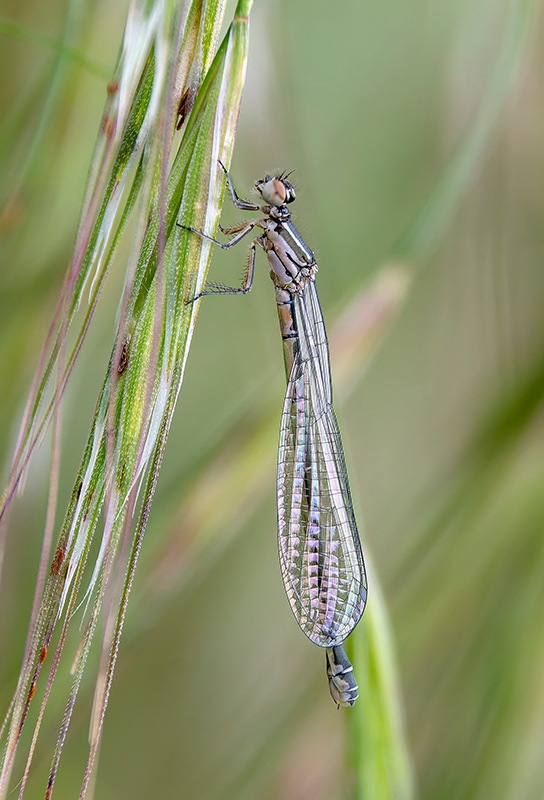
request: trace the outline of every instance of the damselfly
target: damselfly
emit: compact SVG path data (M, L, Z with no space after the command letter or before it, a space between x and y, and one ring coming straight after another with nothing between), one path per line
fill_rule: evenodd
M353 670L342 644L360 620L366 604L367 583L363 557L353 509L340 434L333 406L328 343L315 283L318 268L313 254L293 224L288 206L297 196L288 175L267 176L254 185L264 201L262 205L239 198L227 169L222 164L234 205L241 210L260 212L261 217L220 231L233 237L224 244L194 229L190 229L224 249L232 248L255 228L263 231L251 241L246 271L239 289L211 283L203 294L222 293L246 294L253 283L256 246L261 247L266 253L275 289L288 383L281 420L278 462L278 541L282 578L292 611L303 632L317 645L326 648L327 670L331 695L338 705L353 705L358 696Z

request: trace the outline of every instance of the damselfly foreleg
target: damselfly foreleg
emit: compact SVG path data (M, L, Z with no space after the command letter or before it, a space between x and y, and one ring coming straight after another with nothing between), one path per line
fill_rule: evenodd
M251 202L239 197L235 189L229 172L220 160L218 162L225 174L232 201L235 206L241 210L254 211L260 210L261 206L258 204Z

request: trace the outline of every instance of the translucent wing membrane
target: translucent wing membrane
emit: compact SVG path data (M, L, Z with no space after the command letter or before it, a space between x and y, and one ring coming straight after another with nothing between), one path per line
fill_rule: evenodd
M293 310L298 338L282 413L278 462L278 530L281 571L289 603L300 627L312 642L323 647L332 647L340 644L350 634L362 615L366 601L367 585L363 558L353 511L339 429L333 409L328 347L323 320L314 283L308 282L302 295L293 296Z

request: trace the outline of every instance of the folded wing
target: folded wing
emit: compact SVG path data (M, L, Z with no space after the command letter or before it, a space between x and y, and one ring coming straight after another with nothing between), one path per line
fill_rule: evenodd
M309 282L303 295L294 297L294 312L298 338L282 413L278 462L278 529L280 564L285 588L291 608L303 632L317 645L327 647L337 646L350 634L362 615L366 601L367 582L360 542L353 510L339 429L333 409L328 347L322 314L314 284Z

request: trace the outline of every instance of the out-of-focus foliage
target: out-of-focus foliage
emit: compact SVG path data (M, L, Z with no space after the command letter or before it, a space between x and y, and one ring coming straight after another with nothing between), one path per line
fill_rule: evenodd
M439 0L381 3L268 0L255 3L248 75L232 172L241 192L271 168L295 169L295 217L320 263L319 288L332 342L333 379L343 347L335 347L335 323L376 272L391 261L413 280L404 311L370 363L354 358L336 396L357 512L365 521L364 541L391 612L404 699L405 718L418 795L423 798L538 798L542 784L544 638L541 632L544 495L543 397L544 283L542 252L544 121L541 110L542 20L537 3L502 0L450 3ZM324 660L300 634L285 603L277 562L274 501L275 426L284 387L272 288L263 267L248 298L210 298L203 304L136 580L105 727L96 798L348 798L354 785L345 767L345 714L334 711L324 684ZM0 302L0 443L7 462L22 404L70 253L81 196L103 101L104 80L88 65L68 60L60 91L36 144L31 145L48 91L52 54L44 45L9 34L2 39L1 219L2 259ZM24 498L15 507L1 606L1 694L9 694L19 667L33 588L44 503L46 455L32 470ZM63 470L75 472L111 344L117 300L113 283L75 374L63 419ZM125 9L96 3L72 24L69 45L109 73L118 47ZM3 12L29 29L60 39L65 5L20 3ZM76 709L59 795L69 797L80 750L86 748L88 707ZM213 259L214 280L235 283L245 261L239 249ZM365 639L364 620L355 633L355 652ZM239 221L227 204L222 219ZM61 509L72 487L61 486Z

